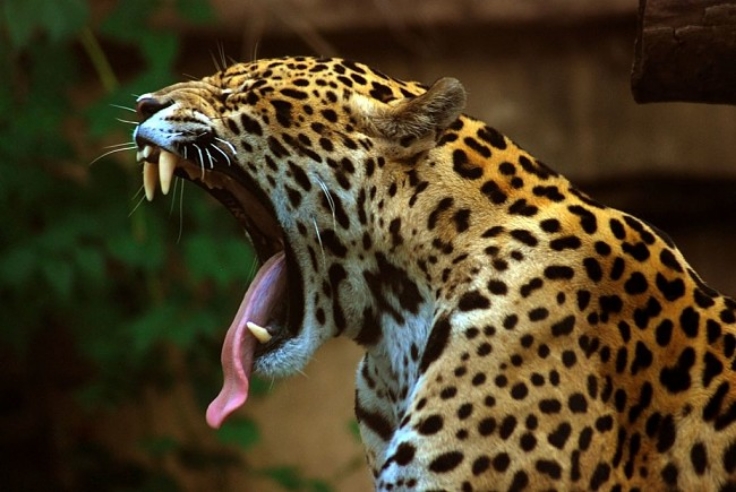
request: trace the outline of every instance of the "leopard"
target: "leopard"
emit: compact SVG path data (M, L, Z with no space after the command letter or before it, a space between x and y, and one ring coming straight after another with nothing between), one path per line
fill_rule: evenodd
M645 221L596 201L496 129L463 113L468 95L459 80L447 76L429 84L399 80L366 65L345 59L298 56L235 63L201 79L182 82L137 97L138 122L133 134L147 199L168 191L174 178L195 182L227 208L245 232L261 265L243 298L222 346L223 387L206 412L207 423L216 428L246 403L252 373L281 378L301 371L322 343L339 336L354 340L365 352L356 370L354 409L375 491L736 491L736 302L705 284L667 234Z

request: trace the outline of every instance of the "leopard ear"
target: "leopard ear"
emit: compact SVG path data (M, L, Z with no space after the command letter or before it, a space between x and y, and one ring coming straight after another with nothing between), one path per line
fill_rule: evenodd
M465 89L456 78L440 78L425 93L413 98L407 98L385 104L364 96L353 96L353 108L360 120L360 125L366 133L404 144L408 141L417 141L433 135L451 125L460 115L465 105L466 99Z

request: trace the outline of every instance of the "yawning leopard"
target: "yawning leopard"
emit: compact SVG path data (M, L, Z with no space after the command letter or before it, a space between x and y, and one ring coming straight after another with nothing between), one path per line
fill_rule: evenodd
M321 344L335 336L347 336L366 349L357 372L355 410L377 491L519 491L523 490L736 491L736 303L706 286L666 235L640 219L596 202L496 130L462 113L467 95L459 81L444 77L430 86L397 80L365 65L339 59L294 57L234 65L202 80L181 83L141 96L136 104L141 120L135 132L147 198L168 191L173 175L199 184L222 202L245 228L262 263L227 333L222 352L224 387L207 411L207 421L215 428L246 401L251 371L279 377L301 370Z

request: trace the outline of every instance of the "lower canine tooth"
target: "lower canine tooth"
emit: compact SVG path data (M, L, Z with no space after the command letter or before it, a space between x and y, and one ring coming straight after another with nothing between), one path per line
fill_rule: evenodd
M168 151L162 150L160 154L158 166L162 193L167 196L173 176L178 160L177 156Z
M158 183L158 172L155 164L145 161L143 167L143 181L145 194L146 198L149 202L153 200L155 194L155 190Z
M252 322L247 322L246 326L249 330L259 342L264 343L268 342L273 336L264 328Z

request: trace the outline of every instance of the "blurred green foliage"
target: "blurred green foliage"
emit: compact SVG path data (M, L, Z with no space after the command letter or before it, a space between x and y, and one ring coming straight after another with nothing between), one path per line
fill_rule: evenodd
M223 329L236 308L246 280L255 272L252 256L234 220L204 194L179 183L171 199L142 205L140 172L130 146L132 126L117 119L137 119L124 108L134 106L134 95L172 83L181 41L175 31L145 29L149 19L161 8L174 8L179 16L192 23L212 22L213 16L206 0L120 0L101 22L90 28L90 9L86 0L2 0L0 8L0 182L0 344L10 346L22 361L33 344L48 337L49 331L60 330L73 339L76 354L84 363L88 374L74 390L79 406L93 412L141 399L144 388L166 393L176 381L190 381L202 411L221 385L219 354ZM152 432L141 440L140 447L154 465L120 461L112 451L94 440L80 441L66 459L78 490L174 491L183 488L176 478L154 464L171 456L183 468L221 475L230 466L247 467L230 448L250 448L259 442L257 425L249 419L232 420L215 434L222 447L208 447ZM253 471L292 491L328 492L334 488L329 483L304 477L295 468L287 467ZM137 54L142 62L137 76L120 82L99 41ZM98 160L104 144L120 144ZM251 391L260 394L266 392L264 384L254 384ZM171 347L184 359L172 362Z

